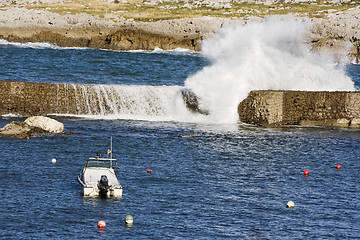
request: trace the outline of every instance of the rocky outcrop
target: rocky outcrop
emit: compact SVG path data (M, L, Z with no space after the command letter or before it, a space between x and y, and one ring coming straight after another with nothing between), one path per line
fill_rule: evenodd
M23 122L17 122L13 121L6 125L2 128L0 128L0 137L5 137L22 138L22 139L26 138L30 138L37 134L51 133L55 133L59 134L63 132L63 124L53 119L47 117L37 116L33 116L35 117L30 117Z
M197 34L182 36L164 34L151 32L146 30L139 30L127 28L121 28L114 30L106 30L107 34L92 33L90 34L82 34L80 30L74 30L70 36L62 30L41 28L36 30L31 34L24 34L24 31L17 29L11 31L11 34L6 34L7 30L3 28L0 31L0 38L4 39L11 42L19 42L23 43L30 42L46 42L54 44L61 47L80 47L95 48L115 50L153 50L157 48L168 50L179 48L189 49L195 51L200 51L200 41L203 37L201 35Z
M133 29L123 28L104 37L97 37L91 40L89 44L90 47L98 48L100 45L100 48L118 50L136 50L140 49L147 50L153 50L158 47L162 49L167 50L179 48L189 49L195 51L200 51L200 41L203 37L201 35L197 34L181 36L173 35L169 35L160 33L156 33L145 30L139 30Z
M23 138L29 138L33 136L38 133L43 133L44 131L40 129L32 127L27 124L23 122L15 122L13 121L6 125L2 128L0 130L0 137L4 137Z
M159 48L166 50L171 49L182 48L200 51L200 41L205 36L214 32L218 31L220 27L228 24L232 21L226 19L206 17L193 19L163 20L155 22L136 22L129 20L124 20L120 22L115 22L98 17L83 13L74 15L69 14L61 15L41 10L34 10L14 7L1 12L0 19L0 39L4 39L11 42L45 42L54 44L63 47L81 47L96 48L116 50L152 50Z
M54 133L62 133L64 130L64 124L58 121L47 117L41 116L34 116L26 119L25 122L27 124L31 127L39 128L45 131L45 132Z
M165 50L183 48L199 51L201 47L201 40L205 39L227 26L235 24L244 24L256 21L263 21L258 17L250 17L246 19L236 18L203 17L197 18L186 18L171 20L163 20L147 22L136 22L132 19L124 19L115 14L109 14L105 17L95 16L86 13L61 15L50 11L38 10L17 6L21 2L26 5L26 1L17 1L0 12L0 38L13 42L47 42L63 47L82 47L118 50L153 50L158 47ZM312 18L313 25L309 39L309 43L314 49L327 50L337 53L347 53L355 62L359 62L360 56L360 7L354 4L353 8L342 11L331 9L322 12L323 18ZM280 1L255 1L259 4L274 4ZM306 13L294 15L300 18L304 17L308 19ZM209 7L216 9L209 1ZM226 1L220 4L234 4ZM335 0L334 0L334 4L341 4ZM217 0L211 3L219 4ZM310 2L305 0L296 2Z
M332 52L339 53L344 53L344 51L347 51L350 58L356 63L360 63L360 7L356 7L344 12L340 12L332 13L328 14L326 18L322 19L313 19L313 23L311 39L311 44L314 49L328 50Z
M182 91L181 90L182 97L184 102L186 106L190 111L194 113L198 113L206 115L210 114L207 112L209 111L204 110L199 107L199 103L196 95L191 91L187 89Z
M262 91L252 91L245 100L240 103L238 107L239 120L243 122L255 125L268 126L288 126L292 125L305 126L320 126L339 127L360 128L360 92L337 92L315 91L280 91L264 90Z

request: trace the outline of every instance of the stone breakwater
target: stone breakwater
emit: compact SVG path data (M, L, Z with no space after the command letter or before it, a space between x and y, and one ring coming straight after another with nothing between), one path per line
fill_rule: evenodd
M163 89L163 87L149 86L139 86L105 85L79 84L64 84L23 82L11 81L0 81L0 115L14 114L24 116L44 115L53 114L102 116L124 114L145 114L151 116L159 116L167 114L164 105L168 103L160 100L159 97L165 90L172 91L171 89ZM195 95L179 88L182 94L182 99L187 108L191 111L206 114L199 109L197 99Z
M240 121L251 124L266 126L286 126L290 125L309 126L328 126L341 127L360 128L360 92L346 92L308 91L284 91L260 90L250 92L247 98L240 103L238 107L238 112Z
M70 113L75 114L79 112L74 103L76 100L74 91L69 90L69 86L66 84L39 83L6 81L0 81L0 115L13 114L24 116L44 115L57 113L62 114Z
M294 125L305 126L326 126L360 128L360 92L291 91L258 90L250 92L247 98L238 105L239 121L246 123L264 126L275 126L273 127ZM116 111L130 110L134 107L131 102L126 103L123 96L110 91L111 89L98 85L41 83L6 81L0 81L0 115L13 114L24 116L59 114L86 115L86 114L95 115L113 114ZM195 94L184 91L183 98L185 104L190 110L204 114L207 114L198 110L197 101ZM117 107L121 106L121 109L113 109L108 98L111 98ZM150 101L145 104L150 105L154 103ZM152 107L157 110L157 105Z

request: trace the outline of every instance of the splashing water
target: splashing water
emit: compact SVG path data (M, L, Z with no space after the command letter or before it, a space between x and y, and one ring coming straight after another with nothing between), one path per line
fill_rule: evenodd
M196 122L203 121L204 115L192 113L195 111L190 109L192 104L196 107L197 104L193 102L195 98L186 94L181 86L150 86L128 85L78 84L59 84L57 86L56 103L53 104L59 107L51 114L55 115L76 116L97 119L129 119L153 121L167 121Z
M209 58L212 64L206 67L185 81L185 87L189 88L198 96L201 108L209 110L211 121L222 122L238 122L237 106L248 94L252 90L356 90L350 77L346 76L344 67L334 63L328 55L312 52L306 42L306 35L309 31L311 26L309 22L297 20L292 18L285 21L274 17L260 23L252 23L225 29L220 33L212 38L204 41L202 51L205 57Z

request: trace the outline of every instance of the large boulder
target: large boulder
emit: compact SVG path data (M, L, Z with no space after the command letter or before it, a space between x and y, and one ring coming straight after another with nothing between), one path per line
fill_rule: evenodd
M0 129L0 137L5 137L26 138L30 138L36 134L51 133L60 134L58 133L63 133L64 127L62 123L50 118L46 117L38 116L33 116L35 117L30 117L25 120L25 122L11 122ZM71 133L65 132L66 135Z
M64 130L64 124L58 121L47 117L41 116L32 116L34 117L30 117L25 120L25 123L32 127L36 127L41 129L47 132L54 133L62 133Z
M33 136L34 134L38 133L42 133L45 131L39 128L29 126L27 123L21 122L15 122L13 121L11 122L3 127L4 128L0 128L0 136L2 137L6 137L25 138L29 138Z

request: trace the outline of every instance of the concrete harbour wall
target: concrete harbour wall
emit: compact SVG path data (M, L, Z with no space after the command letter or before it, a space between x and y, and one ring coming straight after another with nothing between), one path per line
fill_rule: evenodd
M265 90L263 91L252 91L245 100L240 103L238 107L238 112L240 121L251 124L266 126L286 126L290 125L309 126L327 126L360 128L360 92L338 92L316 91L277 91Z
M360 92L337 92L315 91L282 91L263 90L250 92L247 98L238 105L239 120L245 123L263 126L287 126L291 125L308 126L330 126L356 128L360 128ZM129 112L133 110L132 99L125 101L126 97L109 86L77 84L34 83L30 82L0 81L0 115L13 114L25 116L56 114L91 115L104 115L124 111ZM198 109L196 96L187 92L182 92L184 102L190 110L206 114ZM145 105L151 106L150 112L158 113L158 107L151 99Z
M101 110L108 107L103 102L102 96L99 96L98 92L94 90L94 85L81 84L49 83L19 82L17 81L0 81L0 115L13 114L24 116L45 115L51 114L92 115L101 113Z
M163 116L167 114L164 104L168 104L161 97L169 91L166 87L160 86L133 86L111 85L85 84L67 84L20 82L11 81L0 81L0 115L15 114L25 116L56 114L81 115L109 115L126 114L130 115L143 114L150 116ZM196 96L190 92L183 90L181 92L184 103L190 111L204 113L198 108L198 104Z
M16 114L24 116L43 115L52 114L56 113L61 114L67 113L76 114L78 111L75 104L73 104L75 100L75 96L73 88L70 89L68 84L37 83L27 82L5 81L0 81L0 115L11 114Z

